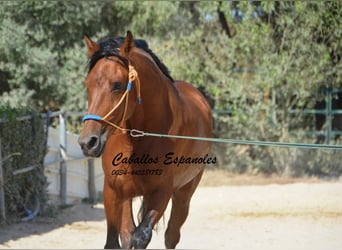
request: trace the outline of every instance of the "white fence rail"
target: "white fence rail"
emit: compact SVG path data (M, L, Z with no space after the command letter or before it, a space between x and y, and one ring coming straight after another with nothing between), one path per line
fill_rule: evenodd
M103 174L101 160L100 158L92 159L84 157L84 156L77 141L78 135L67 132L66 125L66 120L67 116L82 116L85 112L70 112L58 111L41 115L47 119L47 125L52 117L59 117L59 129L47 127L47 144L48 150L44 160L45 175L48 183L48 194L50 199L62 205L69 204L87 198L91 202L96 202L99 193L103 192ZM6 220L5 207L5 198L3 186L4 184L3 180L1 152L1 139L0 141L0 219ZM30 171L37 166L26 166L12 174L18 174ZM29 115L17 118L18 121L33 118ZM4 118L0 118L0 122L7 122Z
M97 194L103 190L103 175L101 163L101 158L91 159L84 157L77 141L78 135L67 132L63 137L60 133L64 133L63 129L55 129L49 126L48 137L48 151L44 159L45 173L49 184L48 187L48 194L52 200L58 201L62 204L68 204L84 198L88 198L93 201L97 199ZM65 135L65 141L61 142L63 138Z

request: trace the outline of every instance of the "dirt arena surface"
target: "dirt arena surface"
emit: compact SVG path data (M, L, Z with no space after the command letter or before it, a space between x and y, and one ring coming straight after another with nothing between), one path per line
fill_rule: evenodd
M183 249L258 249L262 250L291 249L314 249L338 250L342 249L342 180L326 181L321 181L313 179L301 179L267 178L244 176L233 176L220 172L211 171L206 173L200 186L193 197L190 214L183 228L181 241L177 247ZM106 227L102 203L92 207L87 204L77 204L61 211L57 218L38 218L30 222L0 227L0 249L14 248L51 249L98 249L103 248L106 234ZM161 221L153 235L149 248L164 248L163 237L169 213L169 207L165 217L165 222ZM137 199L136 209L140 200Z

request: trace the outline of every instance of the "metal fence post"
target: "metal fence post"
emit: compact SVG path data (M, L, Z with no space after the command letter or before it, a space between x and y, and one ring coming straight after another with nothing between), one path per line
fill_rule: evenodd
M0 137L0 213L1 221L5 221L6 219L5 202L5 196L3 187L4 185L3 176L2 159L1 139Z
M329 88L327 91L326 96L326 136L327 144L330 144L332 137L332 89Z
M63 112L59 115L60 136L60 151L62 159L61 163L60 164L60 200L62 205L66 205L67 203L67 168L66 164L65 157L67 150L67 144L66 123L66 114L67 113Z
M89 199L90 203L95 204L97 199L96 195L95 178L94 160L95 159L88 159L88 183Z

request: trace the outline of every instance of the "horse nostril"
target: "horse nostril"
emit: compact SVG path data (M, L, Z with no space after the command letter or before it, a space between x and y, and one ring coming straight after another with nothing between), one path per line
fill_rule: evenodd
M78 141L80 145L82 150L85 151L92 150L90 149L96 148L99 142L99 138L96 136L90 136L86 137L80 137Z
M98 141L98 137L94 136L91 136L86 144L87 148L88 149L92 149L92 148L97 146Z
M90 135L82 136L82 135L78 138L78 142L84 155L87 156L94 157L98 157L102 154L104 147L106 138L105 137L103 141L101 138L101 135L92 134Z

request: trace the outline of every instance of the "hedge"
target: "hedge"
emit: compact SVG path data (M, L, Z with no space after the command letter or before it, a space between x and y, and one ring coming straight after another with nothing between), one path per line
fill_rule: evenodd
M5 202L6 223L15 222L22 218L26 217L34 205L38 197L40 207L43 207L47 199L47 180L44 174L44 168L43 161L47 150L46 137L45 122L39 113L29 108L11 108L8 106L4 105L0 107L0 129L1 147L3 175L3 186ZM33 169L23 173L18 173L24 169Z

